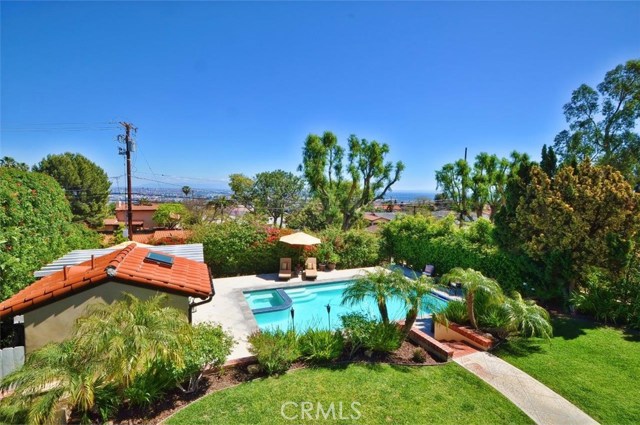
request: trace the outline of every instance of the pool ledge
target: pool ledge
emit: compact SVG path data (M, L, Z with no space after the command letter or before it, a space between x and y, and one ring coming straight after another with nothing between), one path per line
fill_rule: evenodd
M253 314L272 312L286 310L291 307L293 302L283 289L278 288L274 291L283 299L283 303L279 305L275 306L260 308L256 309L252 309ZM247 290L242 292L248 292Z

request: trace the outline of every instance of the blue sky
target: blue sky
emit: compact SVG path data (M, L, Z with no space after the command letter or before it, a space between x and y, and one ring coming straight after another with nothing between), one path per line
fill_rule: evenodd
M405 161L406 170L396 189L434 190L434 170L461 157L467 146L472 157L482 151L506 155L515 148L538 158L543 143L551 144L556 133L565 128L562 106L581 83L598 84L606 72L626 60L640 57L640 3L634 2L449 2L223 3L127 2L1 2L1 153L33 165L49 153L80 152L103 167L111 177L123 174L123 158L117 155L117 126L109 123L125 120L138 125L138 151L134 157L135 176L172 183L211 187L222 186L229 173L240 172L250 175L279 168L294 172L301 159L302 144L307 134L332 130L344 144L349 134L390 144L390 159ZM138 178L133 184L154 187L156 183Z

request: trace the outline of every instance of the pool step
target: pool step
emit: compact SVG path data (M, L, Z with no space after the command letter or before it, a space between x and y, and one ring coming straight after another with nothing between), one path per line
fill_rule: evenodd
M286 292L294 303L300 303L310 301L317 297L317 293L309 291L307 288L295 288L286 291Z

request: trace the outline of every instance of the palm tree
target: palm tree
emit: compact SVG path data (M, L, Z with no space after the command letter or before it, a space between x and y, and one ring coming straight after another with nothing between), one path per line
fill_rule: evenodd
M126 388L139 376L143 375L156 366L172 364L176 369L181 369L185 363L183 346L191 343L191 330L186 316L179 310L166 306L167 295L158 295L143 301L128 293L123 293L124 299L111 305L97 304L91 306L89 314L78 320L75 339L86 355L101 364L108 379L121 388Z
M192 191L191 187L187 185L186 185L182 187L182 191L184 194L186 198Z
M0 387L0 391L9 390L13 391L10 396L3 399L0 405L0 420L7 420L18 423L23 422L39 424L55 422L58 413L61 408L73 409L85 415L94 407L95 394L104 386L104 382L101 378L101 372L96 368L82 361L80 353L71 339L58 344L54 343L47 345L29 355L24 365L3 379ZM20 416L26 411L26 417Z
M441 277L441 282L445 284L454 283L458 283L462 285L464 291L468 317L473 327L478 330L478 325L475 313L475 304L477 296L481 294L485 296L489 302L497 302L502 300L503 296L501 288L495 280L486 277L481 273L475 270L471 269L454 268Z
M414 280L404 279L404 284L398 285L396 294L402 299L407 307L407 311L404 324L402 328L403 339L407 337L416 320L419 313L422 307L423 301L425 296L430 293L433 286L431 277L421 276Z
M387 306L386 304L387 298L397 295L399 285L403 284L405 278L401 271L391 272L381 268L377 268L375 272L368 272L363 276L355 280L350 286L346 288L343 294L342 305L348 305L352 306L357 305L367 298L372 297L375 299L379 310L382 322L388 325L389 319Z
M537 336L543 338L549 339L552 335L552 327L550 321L549 313L543 308L537 305L531 300L524 300L519 292L514 292L511 298L508 298L502 307L502 311L508 319L510 330L516 332L525 337Z

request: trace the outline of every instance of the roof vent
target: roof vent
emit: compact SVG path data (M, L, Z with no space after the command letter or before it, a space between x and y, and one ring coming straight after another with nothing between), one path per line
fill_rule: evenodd
M162 266L171 267L174 262L174 257L154 252L149 252L145 258L145 262L152 262Z

